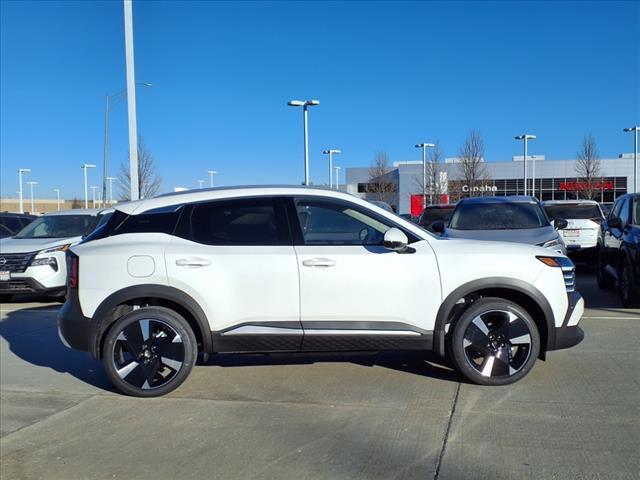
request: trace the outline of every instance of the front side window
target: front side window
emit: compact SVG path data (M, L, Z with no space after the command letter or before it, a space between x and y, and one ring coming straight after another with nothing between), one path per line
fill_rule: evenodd
M449 228L460 230L493 230L541 228L550 225L543 211L536 203L495 203L463 203L458 205L451 219Z
M351 205L337 202L332 202L324 200L303 199L296 202L296 209L305 244L310 245L382 245L385 232L391 227L382 221Z
M280 212L280 208L272 199L243 199L234 200L217 201L194 205L187 220L188 235L191 240L200 243L210 245L242 245L265 246L290 244L288 230Z
M47 215L37 219L20 231L15 238L66 238L82 236L91 232L95 227L98 221L98 217L94 215Z
M630 220L629 212L630 208L629 207L630 199L631 198L627 197L622 204L619 215L621 222L621 223L623 227L629 224L629 218Z

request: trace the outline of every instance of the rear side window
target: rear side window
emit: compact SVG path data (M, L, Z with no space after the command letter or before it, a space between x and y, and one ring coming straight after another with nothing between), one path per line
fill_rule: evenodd
M114 234L139 233L161 233L172 234L175 228L179 214L179 209L171 212L161 211L152 211L137 215L130 215L117 227Z
M178 235L183 236L195 242L208 245L245 246L259 246L292 245L282 202L274 199L260 199L221 200L193 205L182 226Z

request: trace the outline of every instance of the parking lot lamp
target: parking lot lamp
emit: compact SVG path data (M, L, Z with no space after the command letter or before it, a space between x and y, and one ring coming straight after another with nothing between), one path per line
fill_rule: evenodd
M210 187L213 188L213 176L219 172L212 170L207 171L207 172L209 176L210 183Z
M20 168L18 169L19 177L19 205L20 213L24 213L23 196L23 187L22 174L31 172L31 169L24 168Z
M117 178L111 176L106 178L109 183L109 204L112 205L113 205L113 197L112 182Z
M308 106L317 106L320 102L317 100L308 100L304 101L298 100L292 100L288 102L288 106L299 107L303 107L303 120L304 142L304 159L305 167L304 185L307 186L309 185L309 163L308 140Z
M81 166L81 167L84 171L84 192L85 204L85 208L88 208L88 193L87 174L87 169L90 168L95 168L96 166L92 164L88 164L86 163Z
M55 189L52 190L56 193L57 209L59 212L60 210L60 189L55 188Z
M200 189L204 188L203 187L204 180L197 180L199 190Z
M339 184L340 184L339 180L339 176L341 167L339 166L334 166L335 174L335 182L334 182L336 191L337 190L339 190Z
M524 148L524 155L523 160L524 170L523 168L524 174L523 173L524 180L524 189L523 195L527 195L527 166L528 144L528 140L532 140L537 138L536 135L528 134L523 134L513 137L517 140L523 140ZM535 183L533 186L533 192L535 195ZM535 168L535 161L534 163L534 170ZM535 169L534 174L535 176Z
M422 148L422 158L423 176L422 183L423 205L423 209L427 206L426 198L426 180L427 176L426 161L426 149L429 147L435 147L435 144L431 143L422 143L414 145L417 148Z
M332 158L333 154L340 154L342 150L332 149L328 149L330 150L325 150L324 149L323 154L327 154L329 157L329 187L333 189L333 162Z
M634 131L634 169L633 167L634 175L634 183L633 181L634 192L636 193L640 192L640 180L638 174L638 170L640 167L638 164L638 131L640 127L634 126L635 127L624 128L624 132L629 132Z
M32 213L35 211L34 202L34 197L33 186L39 183L35 181L30 181L26 183L30 186L30 190L31 208L30 213Z
M97 186L91 186L90 188L92 191L92 202L93 208L96 208L96 189L100 187Z

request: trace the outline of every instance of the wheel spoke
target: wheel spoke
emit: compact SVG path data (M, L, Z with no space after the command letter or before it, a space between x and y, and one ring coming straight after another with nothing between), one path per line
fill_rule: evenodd
M143 365L136 362L136 366L132 369L125 375L122 378L128 383L139 388L145 383L147 379L146 370Z
M486 377L492 376L491 375L491 374L495 360L495 357L491 355L487 355L484 360L480 367L481 374Z
M500 353L502 354L496 355L491 374L491 376L504 376L510 374L510 361L508 353L506 349L503 349Z
M135 368L139 366L139 363L136 361L131 361L131 362L125 365L118 369L117 370L117 374L123 379L127 377Z
M120 335L124 334L124 339L129 350L133 355L137 357L141 354L142 350L142 344L144 343L142 331L139 322L134 322L126 327Z
M156 343L156 351L157 355L182 362L184 355L184 347L182 343L170 343L166 341Z
M146 381L142 387L143 389L147 388L151 388L153 386L155 377L161 365L160 359L156 358L151 361L146 368Z
M530 335L530 331L527 325L523 319L517 317L517 318L509 323L508 329L506 337L511 343L518 343L513 340L515 340L521 337ZM528 342L526 343L530 343L530 336Z
M161 357L161 360L162 364L176 371L177 372L181 367L183 363L183 362L165 357Z
M479 329L485 336L489 336L489 329L486 324L482 318L482 315L479 315L473 319L472 324L473 325Z

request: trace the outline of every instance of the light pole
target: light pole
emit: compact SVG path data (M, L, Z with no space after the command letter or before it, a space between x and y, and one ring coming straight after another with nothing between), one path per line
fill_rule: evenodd
M638 170L640 167L638 163L638 131L640 127L634 126L635 127L624 128L624 132L629 132L633 131L634 133L634 182L633 187L634 185L634 192L636 193L640 192L640 180L638 174Z
M335 189L338 190L339 190L339 175L341 167L339 166L334 166L335 172Z
M218 173L218 172L214 170L210 170L206 172L209 174L210 183L210 187L213 188L213 176Z
M103 175L102 194L102 198L106 198L107 192L106 190L109 172L109 160L108 156L109 152L109 121L111 101L116 99L126 93L126 88L114 94L106 95L105 109L104 130L103 160ZM143 82L137 82L136 86L152 87L154 84Z
M111 207L113 204L113 197L112 182L117 178L115 177L110 177L112 176L106 178L109 183L109 203Z
M92 191L92 196L93 208L96 208L96 189L100 188L97 186L91 186L90 188Z
M29 181L26 183L30 186L30 190L31 208L30 213L33 214L35 210L34 203L34 197L33 186L39 183L35 181Z
M20 213L24 213L23 196L23 187L22 174L31 172L31 169L24 168L20 168L18 169L19 177L19 205Z
M197 187L200 189L204 188L203 187L204 180L197 180L199 186Z
M329 177L330 183L328 187L333 188L333 162L332 158L333 154L341 154L341 150L335 149L328 149L330 150L325 150L324 149L323 154L327 154L329 157Z
M305 170L304 185L309 186L309 163L308 140L308 106L316 106L321 103L317 100L310 100L304 101L296 100L292 100L288 102L289 107L290 106L298 107L303 106L303 118L304 140L304 154Z
M84 171L84 190L85 204L85 208L88 208L88 193L87 174L87 169L90 168L95 168L96 166L92 164L88 164L86 163L81 166L81 167Z
M536 135L528 134L523 134L513 137L517 140L523 140L524 146L524 156L523 160L524 168L524 191L523 195L527 195L527 166L528 144L528 140L532 140L537 138ZM535 196L535 183L533 186L533 192ZM535 168L535 161L534 163L534 170ZM535 170L534 173L535 176Z
M414 145L417 148L422 148L422 156L423 178L422 184L423 196L423 209L427 206L426 198L426 178L427 174L426 163L426 150L428 146L432 148L436 145L432 143L422 143Z
M60 189L56 188L52 190L56 193L57 206L57 210L60 211Z

